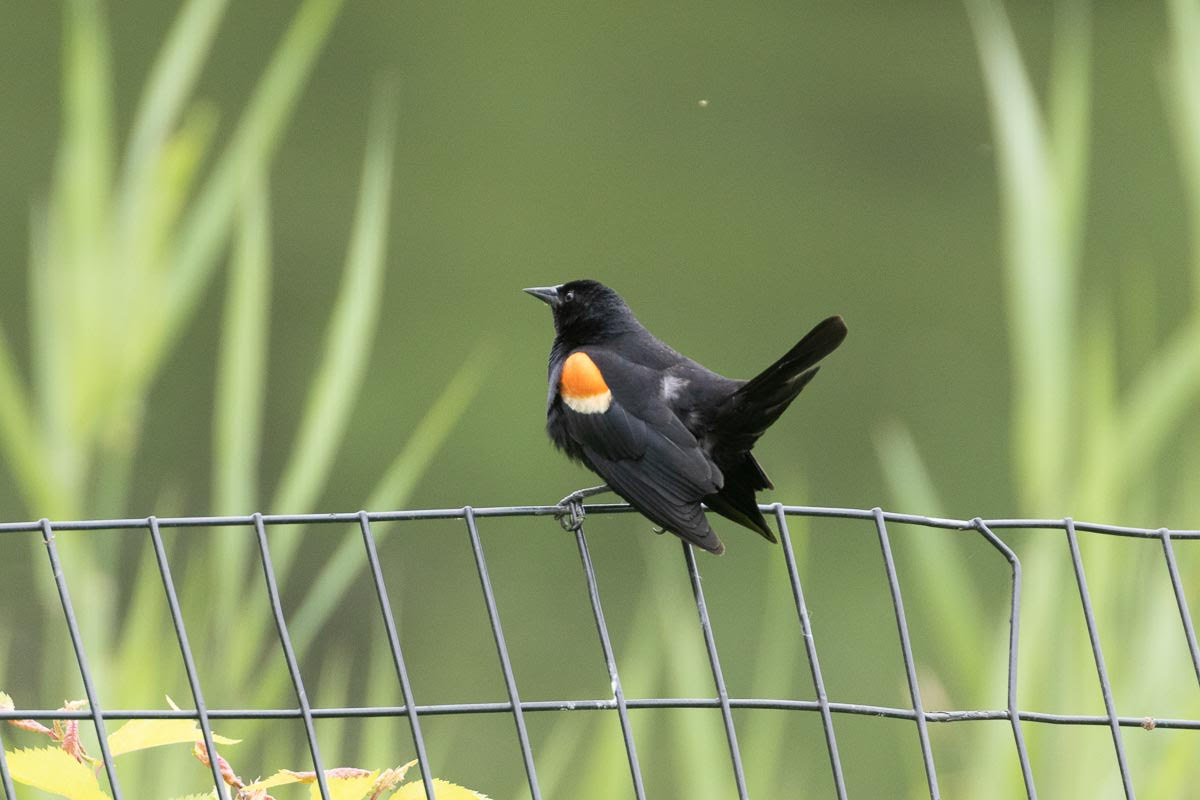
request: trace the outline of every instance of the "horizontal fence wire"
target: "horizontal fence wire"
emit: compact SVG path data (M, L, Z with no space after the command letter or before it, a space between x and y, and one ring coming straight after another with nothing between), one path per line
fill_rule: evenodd
M835 796L841 800L848 796L844 770L837 744L835 716L860 715L914 722L931 799L940 797L935 756L928 725L1003 720L1009 723L1027 798L1037 798L1036 782L1024 738L1023 723L1109 727L1125 797L1135 797L1121 730L1133 727L1200 731L1200 720L1117 715L1078 542L1079 533L1158 540L1194 671L1200 684L1200 649L1174 551L1174 542L1200 539L1200 530L1152 529L1079 522L1069 519L948 519L870 510L774 504L759 507L775 516L816 700L731 696L726 685L697 560L691 547L684 542L685 567L693 592L713 681L714 697L626 697L601 602L600 584L583 529L586 515L631 512L625 504L598 504L569 515L606 672L612 688L612 697L522 701L503 630L479 530L479 520L498 517L564 516L564 506L519 506L299 515L262 515L0 523L0 534L39 533L45 546L88 703L87 709L0 709L0 720L91 720L97 734L102 764L113 800L123 797L105 734L107 721L185 719L197 721L218 796L225 790L211 725L213 720L301 719L316 776L315 790L326 800L331 796L313 720L407 717L425 794L433 800L435 793L421 718L472 713L511 715L532 800L542 797L525 715L538 712L585 711L615 712L621 729L633 797L644 800L646 792L629 710L650 709L717 709L722 716L734 778L729 796L749 798L733 709L814 712L821 718ZM922 704L910 634L888 530L892 523L978 533L1008 562L1010 574L1006 709L928 710ZM404 705L325 708L311 706L287 625L270 556L267 531L272 527L350 522L360 530ZM418 704L409 677L372 530L372 523L436 519L462 519L479 579L508 700L495 702ZM103 706L91 674L54 535L60 531L108 531L139 528L149 533L195 709L114 709ZM162 528L245 526L254 533L271 611L298 705L287 708L209 708L205 701L161 535ZM909 708L832 701L828 696L788 527L789 517L853 519L872 524L878 538L911 699ZM1017 529L1064 532L1106 711L1102 716L1049 713L1019 709L1018 675L1022 576L1019 557L997 532ZM0 735L0 787L4 800L16 800L13 779Z

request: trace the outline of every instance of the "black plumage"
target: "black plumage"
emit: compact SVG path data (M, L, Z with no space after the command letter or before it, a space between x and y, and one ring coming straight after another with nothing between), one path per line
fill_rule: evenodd
M673 350L643 327L617 292L593 280L579 280L558 286L525 290L552 306L556 334L550 356L546 431L557 446L601 476L609 486L654 523L711 552L721 554L725 548L705 518L701 504L775 542L775 537L757 506L756 491L774 487L750 450L817 372L817 363L840 345L847 332L841 317L830 317L819 324L782 357L749 381L725 378Z

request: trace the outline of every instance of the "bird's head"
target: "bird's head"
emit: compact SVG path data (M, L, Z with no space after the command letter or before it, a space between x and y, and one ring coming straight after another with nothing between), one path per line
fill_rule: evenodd
M556 286L527 288L525 292L545 302L551 307L556 333L559 339L569 342L573 346L602 341L637 328L639 324L631 311L619 294L610 288L594 280L576 280Z

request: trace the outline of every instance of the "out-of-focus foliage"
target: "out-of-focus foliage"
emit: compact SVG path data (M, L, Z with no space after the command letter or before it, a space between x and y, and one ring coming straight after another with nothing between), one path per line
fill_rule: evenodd
M754 374L827 313L844 314L852 334L756 451L779 489L766 499L970 516L1061 515L1145 525L1197 526L1200 183L1200 11L1193 0L1140 4L945 2L670 6L380 3L304 0L289 4L73 0L9 15L0 35L0 415L0 505L5 519L548 503L591 480L552 452L541 433L550 320L519 288L585 276L612 283L667 342L727 375ZM1002 708L1008 565L975 536L898 528L892 533L927 708ZM314 705L401 705L356 527L269 531L286 613ZM462 523L430 521L376 531L418 704L506 697ZM547 520L484 520L480 530L523 699L608 697L573 541ZM587 521L622 680L629 696L712 696L713 687L677 545L624 514ZM57 536L102 700L111 707L150 707L162 691L189 696L148 540L141 532ZM163 531L210 706L294 705L265 601L251 531L228 528ZM905 706L908 696L873 528L824 520L792 529L831 699ZM1079 537L1120 714L1196 717L1200 712L1161 556L1151 545ZM727 681L735 697L813 696L780 551L728 530L729 555L700 562ZM1035 710L1102 713L1099 691L1062 535L1033 531L1009 536L1025 567L1020 706ZM39 537L0 533L0 682L44 708L81 693ZM632 714L650 796L729 797L733 781L719 714L703 709ZM607 799L628 780L619 730L611 714L528 715L544 794ZM832 782L816 715L736 712L752 796L830 795ZM432 717L424 728L435 771L499 797L528 797L510 718ZM835 718L851 796L921 796L925 785L912 725L866 718ZM1007 724L934 725L935 756L946 794L1010 797L1020 785ZM1025 725L1043 796L1113 793L1118 783L1108 730ZM399 764L413 757L405 719L319 720L317 730L329 763ZM1197 780L1194 736L1125 730L1138 793L1174 797ZM249 773L305 762L304 736L291 722L230 723ZM179 765L164 757L121 766L127 796L170 796ZM1197 586L1195 553L1178 547L1185 587Z
M1088 194L1093 81L1091 15L1086 4L1072 0L1058 5L1046 103L1037 95L1004 10L995 0L970 0L967 4L978 46L997 146L1004 228L1014 391L1012 475L1019 494L1014 516L1074 515L1099 520L1120 519L1155 508L1164 517L1187 520L1199 510L1192 500L1164 505L1151 467L1169 462L1181 436L1194 448L1194 433L1188 429L1200 389L1200 304L1132 369L1122 369L1118 344L1124 332L1119 317L1106 306L1083 305L1084 221ZM1192 718L1200 711L1194 680L1179 649L1184 635L1166 577L1157 542L1146 542L1137 560L1111 542L1086 542L1085 566L1117 698ZM1083 620L1075 577L1062 568L1067 553L1061 534L1037 536L1020 553L1025 563L1020 700L1022 708L1094 708L1099 690L1092 651L1076 645ZM979 650L968 621L980 617L986 591L952 576L946 580L918 581L916 590L928 613L958 608L942 616L948 649L965 655L939 680L978 690L991 682L1008 649L1008 632L997 626L986 649ZM1049 796L1116 796L1123 792L1114 752L1100 748L1072 750L1074 769L1055 769L1048 754L1079 746L1079 736L1040 726L1026 725L1039 791ZM949 793L1002 799L1025 791L1004 739L995 730L962 739L964 757ZM1186 165L1200 157L1200 128L1189 111L1198 88L1187 71L1197 39L1180 35L1200 22L1200 10L1194 3L1171 3L1176 28L1169 61L1179 69L1165 80L1167 96L1180 111L1177 157ZM1195 742L1146 742L1135 729L1122 735L1134 754L1135 783L1164 796L1184 796L1197 774L1188 752ZM897 503L936 504L937 493L910 434L896 428L880 439L880 451ZM954 564L956 551L931 537L919 543L922 562ZM1070 636L1060 633L1067 613L1076 625Z

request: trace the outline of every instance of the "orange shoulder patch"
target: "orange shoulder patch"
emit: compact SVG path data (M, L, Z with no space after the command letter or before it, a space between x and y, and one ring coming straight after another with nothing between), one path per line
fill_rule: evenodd
M578 351L569 356L564 363L560 379L559 391L565 403L570 409L583 414L603 413L607 411L612 401L612 395L598 367L586 353Z
M603 378L599 369L589 356L581 351L577 351L568 357L564 363L560 381L560 390L564 397L575 398L587 398L606 393L610 390Z

